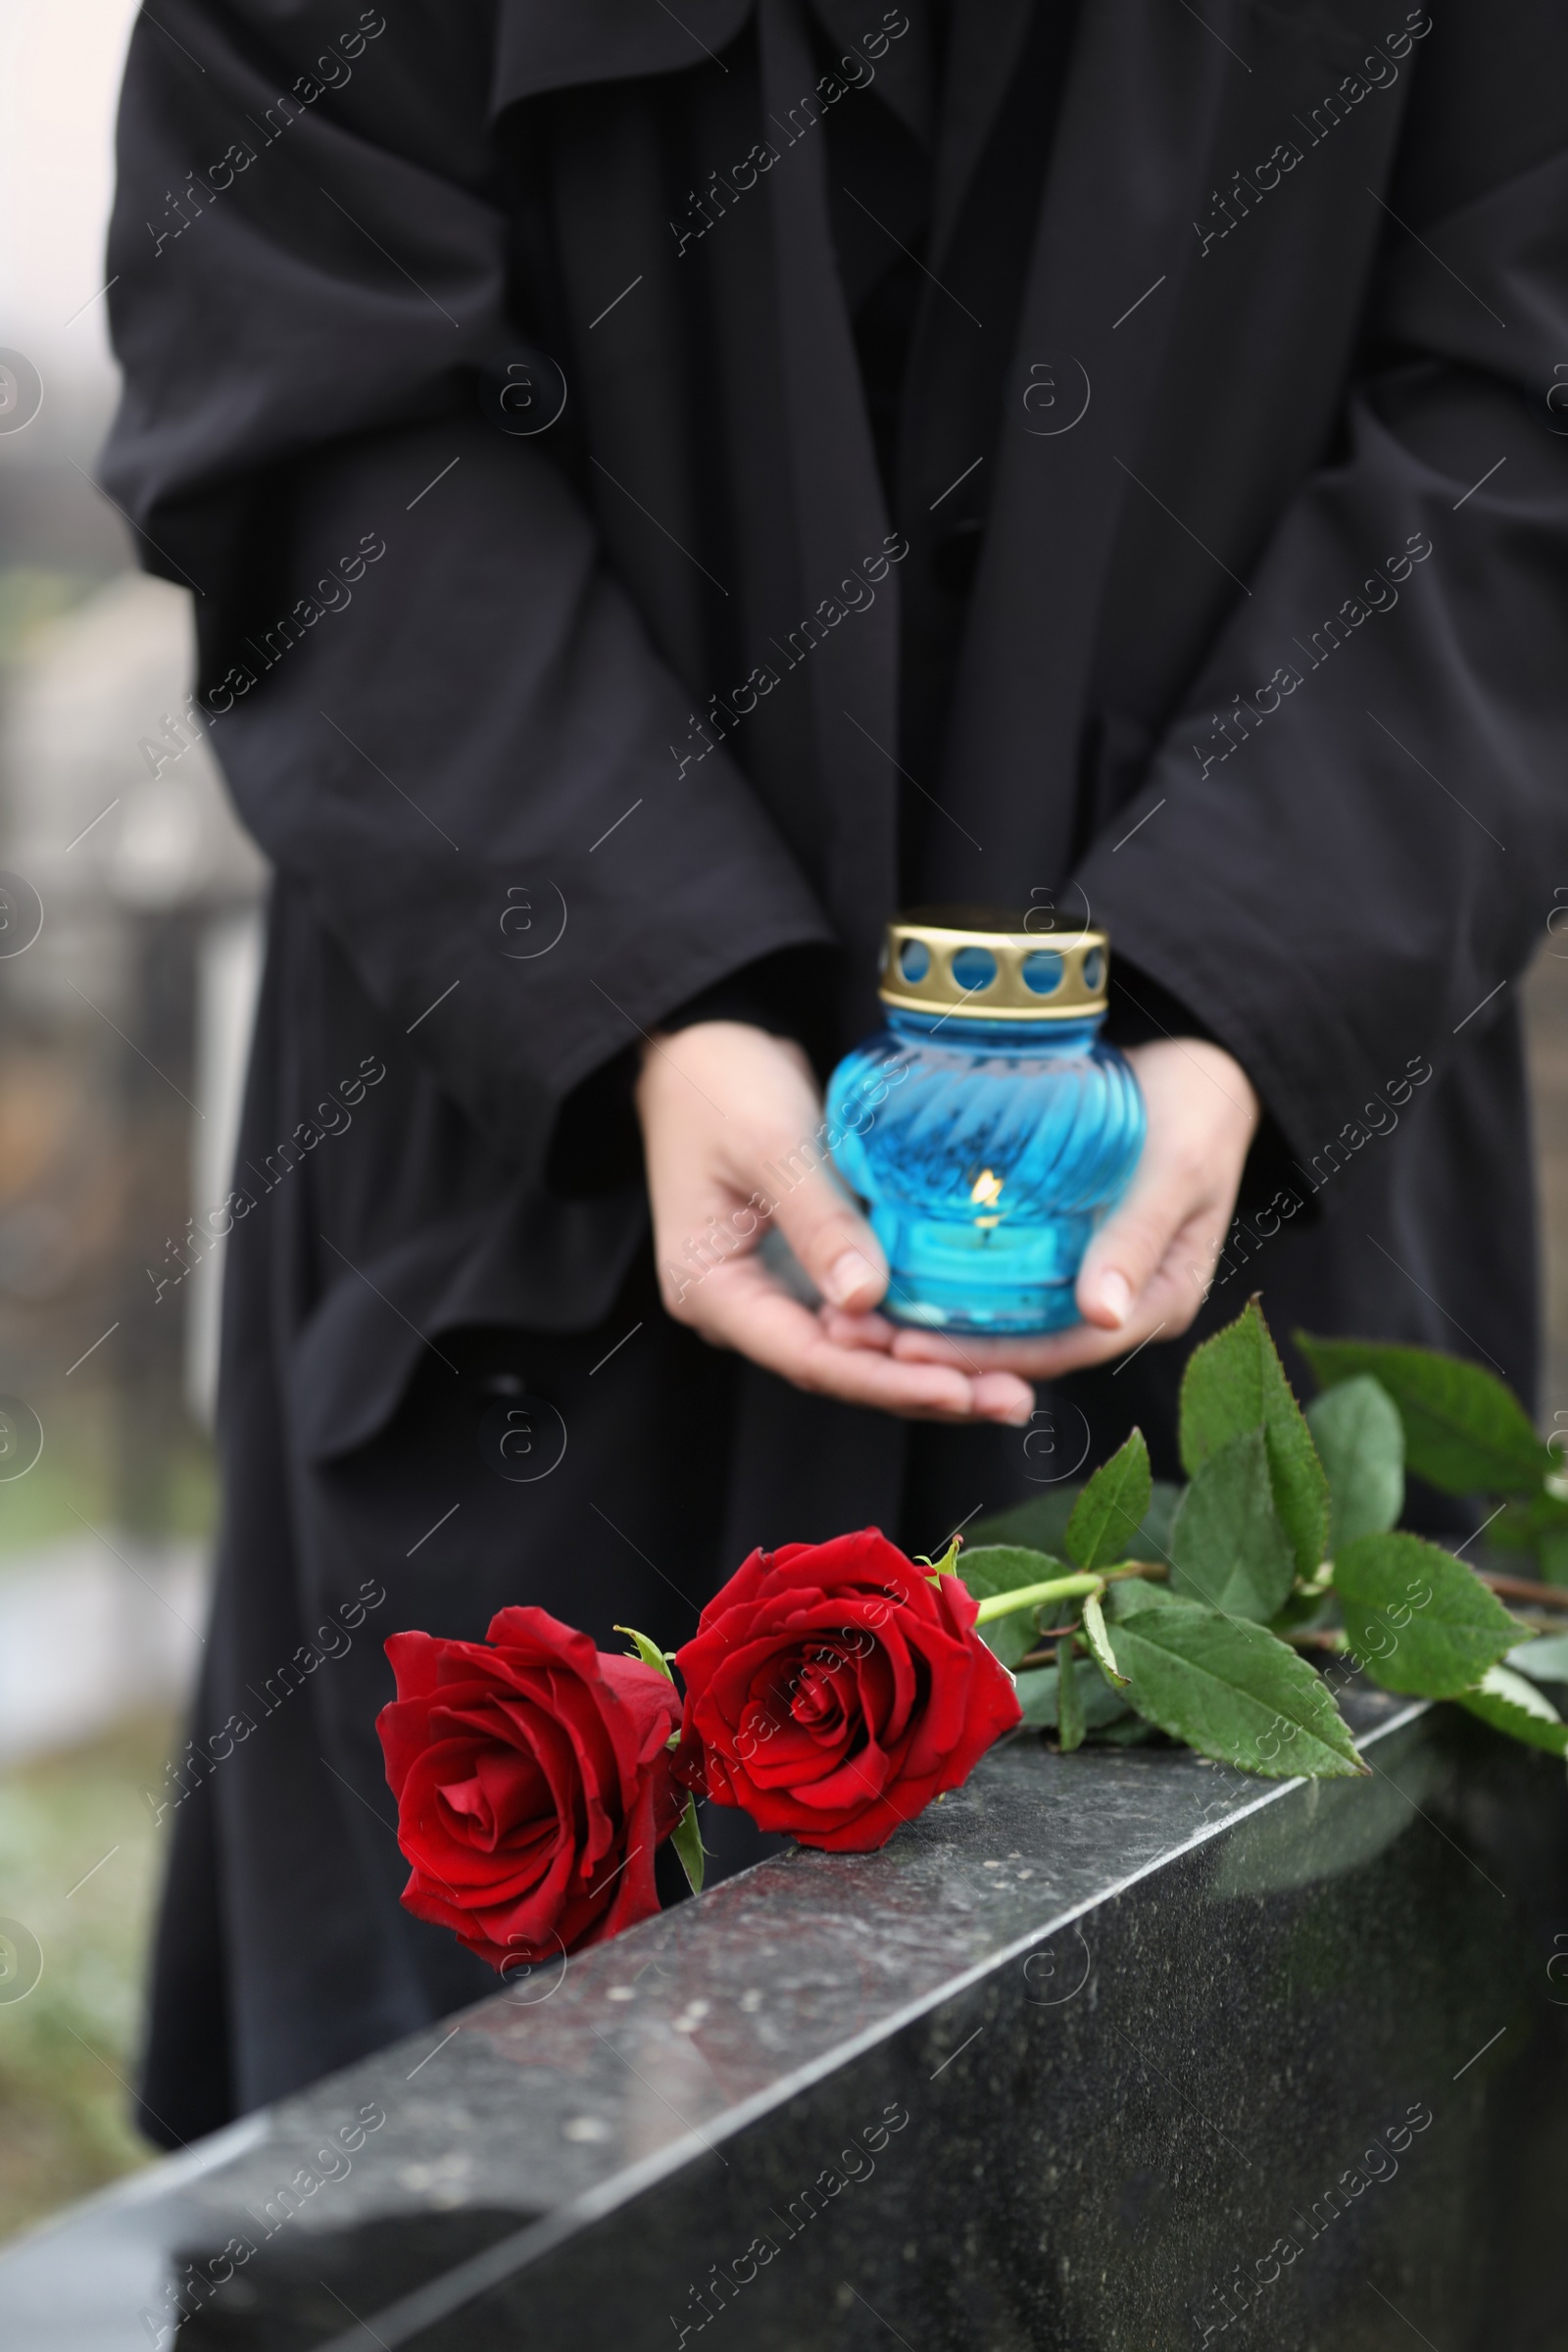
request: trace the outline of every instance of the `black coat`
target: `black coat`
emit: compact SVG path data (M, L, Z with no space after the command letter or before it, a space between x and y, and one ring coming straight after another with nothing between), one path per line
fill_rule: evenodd
M1568 24L1541 0L1453 0L1437 20L1335 0L1094 0L1042 27L1027 0L961 0L892 439L865 397L844 158L898 210L877 139L930 137L930 92L903 12L799 0L583 0L340 12L279 0L170 0L132 34L109 297L127 388L104 469L153 566L196 593L203 705L237 803L277 870L268 976L229 1231L223 1411L228 1516L201 1736L368 1579L391 1596L187 1796L163 1941L150 2102L181 2133L298 2082L480 1988L475 1964L401 1917L370 1720L388 1686L374 1636L406 1622L473 1634L504 1599L540 1599L599 1633L638 1608L669 1639L745 1547L876 1518L923 1549L976 1502L1008 1500L1145 1421L1168 1465L1174 1351L1070 1382L1032 1434L907 1432L715 1358L661 1317L646 1257L646 1199L618 1142L636 1032L773 952L812 950L831 966L825 1053L871 1025L876 939L901 891L1093 911L1135 972L1124 1021L1190 1020L1237 1054L1269 1122L1202 1329L1260 1285L1275 1325L1376 1332L1472 1351L1531 1393L1537 1348L1529 1150L1514 983L1568 870L1562 746L1568 445L1548 397L1567 363ZM570 1441L548 1482L504 1481L476 1432L513 1382L544 1396ZM965 608L953 551L984 523Z

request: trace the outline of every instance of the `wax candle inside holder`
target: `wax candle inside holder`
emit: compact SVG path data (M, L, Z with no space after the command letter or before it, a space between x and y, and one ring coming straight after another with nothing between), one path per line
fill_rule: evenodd
M915 909L888 926L879 988L888 1022L839 1063L828 1088L829 1142L838 1170L867 1205L892 1276L883 1311L902 1323L980 1335L1038 1333L1076 1323L1075 1281L1092 1234L1126 1189L1143 1148L1147 1118L1136 1077L1118 1050L1102 1037L1110 945L1103 931L1030 930L1024 918L982 908Z

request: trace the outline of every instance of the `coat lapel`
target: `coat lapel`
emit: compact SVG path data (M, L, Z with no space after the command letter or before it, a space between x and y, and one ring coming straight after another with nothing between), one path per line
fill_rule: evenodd
M1062 0L954 0L943 94L929 262L937 271L1003 99L1015 71L1036 6L1062 6Z
M510 105L545 92L579 85L688 70L715 57L732 41L752 11L754 0L682 0L678 15L649 0L500 0L490 105L492 120Z
M1190 222L1200 206L1232 54L1187 12L1153 0L1097 0L1085 7L1060 116L1001 426L984 554L974 593L947 748L943 800L985 848L977 854L946 827L928 891L1020 904L1064 882L1073 859L1087 692L1100 601L1114 538L1140 447L1194 243ZM1232 50L1246 43L1240 0L1228 0L1220 24Z
M831 620L840 586L856 564L879 554L889 529L847 309L834 254L828 211L825 139L819 122L786 150L768 175L777 264L788 450L804 610L828 625L806 659L823 800L833 814L827 898L852 969L866 985L853 1017L869 1016L876 947L893 893L896 862L898 570L887 569L869 609ZM781 122L816 77L801 0L759 0L764 109Z
M845 53L865 57L864 41L873 31L889 33L902 18L908 29L888 39L881 58L874 61L874 92L922 144L931 145L935 101L929 27L930 0L903 0L903 4L878 14L873 0L810 0L812 12L831 40Z

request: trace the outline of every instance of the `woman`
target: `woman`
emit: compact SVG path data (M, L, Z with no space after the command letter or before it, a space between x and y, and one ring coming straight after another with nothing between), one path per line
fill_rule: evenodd
M408 1624L475 1637L503 1601L536 1600L610 1642L618 1620L674 1640L746 1549L875 1521L916 1549L1111 1447L1138 1417L1168 1470L1180 1334L1224 1319L1260 1284L1273 1320L1467 1348L1532 1392L1536 1331L1524 1092L1513 992L1560 871L1565 444L1550 401L1568 347L1560 260L1567 29L1542 0L1456 0L1444 12L1157 0L585 0L339 12L291 0L168 0L130 45L110 273L125 396L104 467L150 566L193 589L203 710L230 785L277 878L229 1232L221 1425L226 1495L219 1591L160 1938L145 2110L156 2136L185 2139L481 1992L490 1979L445 1936L407 1918L375 1736L384 1634ZM873 1021L876 943L898 904L972 899L1107 926L1151 1126L1140 1177L1085 1261L1077 1330L1031 1344L957 1347L885 1323L876 1243L813 1159L822 1072ZM739 1254L702 1242L793 1159L797 1176ZM769 1224L816 1286L805 1304Z

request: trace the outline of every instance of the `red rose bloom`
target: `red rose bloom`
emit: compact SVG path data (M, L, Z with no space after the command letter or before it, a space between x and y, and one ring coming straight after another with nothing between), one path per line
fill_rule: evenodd
M467 1947L499 1968L511 1961L543 1959L612 1936L659 1911L653 1854L685 1808L666 1743L678 1722L679 1702L668 1679L636 1658L598 1652L589 1638L532 1606L504 1608L491 1621L486 1644L400 1632L385 1642L399 1693L377 1718L389 1784L399 1804L399 1845L414 1869L401 1900L417 1917L451 1929Z
M973 1631L978 1605L956 1575L933 1579L873 1528L817 1545L792 1544L770 1554L755 1551L703 1612L697 1636L676 1654L687 1694L676 1772L715 1801L745 1810L763 1830L788 1832L801 1842L839 1851L872 1851L943 1790L958 1786L997 1737L1022 1719L1010 1677Z

